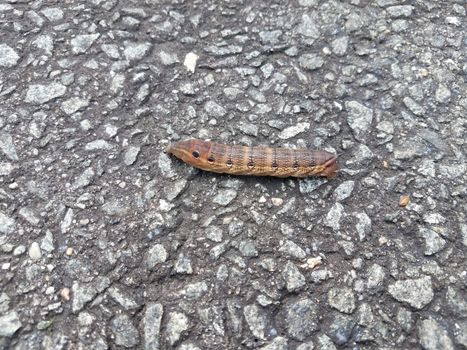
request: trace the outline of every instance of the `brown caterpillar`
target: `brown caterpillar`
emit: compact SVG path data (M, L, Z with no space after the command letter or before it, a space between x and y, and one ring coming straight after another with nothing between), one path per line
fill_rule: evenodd
M328 178L334 177L337 171L337 157L331 153L320 150L294 149L261 147L251 147L219 144L195 139L191 139L170 144L167 148L166 152L197 168L208 171L236 175L270 176L279 177L295 177L324 176Z

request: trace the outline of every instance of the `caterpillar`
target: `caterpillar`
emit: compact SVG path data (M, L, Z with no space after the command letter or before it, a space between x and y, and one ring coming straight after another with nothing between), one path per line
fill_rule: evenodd
M173 155L191 166L207 171L237 175L269 176L278 177L296 177L323 176L329 179L335 177L337 170L337 158L334 154L320 150L260 147L251 147L235 145L227 145L195 139L190 139L170 144L166 149L166 153Z

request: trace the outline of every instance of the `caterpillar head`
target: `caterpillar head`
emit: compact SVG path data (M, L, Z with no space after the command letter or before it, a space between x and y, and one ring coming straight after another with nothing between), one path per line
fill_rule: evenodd
M210 150L209 142L198 140L192 139L171 143L166 149L166 153L173 155L178 158L185 162L196 167L201 165L207 161L209 161L208 156L209 148Z

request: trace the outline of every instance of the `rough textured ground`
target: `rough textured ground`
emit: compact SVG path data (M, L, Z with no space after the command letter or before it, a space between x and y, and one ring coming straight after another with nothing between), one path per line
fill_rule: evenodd
M387 0L207 1L143 1L93 0L37 1L7 0L0 3L0 345L2 349L274 349L463 349L467 347L467 232L466 1ZM197 171L162 153L168 141L196 137L227 143L322 148L338 153L342 171L333 181L228 177Z

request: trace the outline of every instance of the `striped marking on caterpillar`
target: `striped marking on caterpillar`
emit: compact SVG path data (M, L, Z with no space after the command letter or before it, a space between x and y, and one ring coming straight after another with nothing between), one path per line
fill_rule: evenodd
M165 151L190 165L203 170L219 173L238 175L270 176L277 177L296 177L323 176L332 179L337 173L337 158L334 154L321 150L257 147L250 147L234 145L227 145L195 139L191 139L170 144Z

